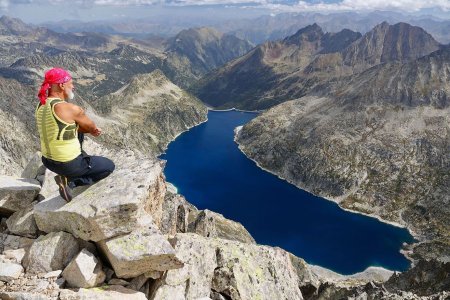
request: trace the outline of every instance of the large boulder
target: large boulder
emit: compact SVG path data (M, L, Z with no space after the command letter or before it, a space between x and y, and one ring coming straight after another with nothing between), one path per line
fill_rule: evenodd
M14 234L27 237L36 238L38 229L33 215L34 211L33 209L34 205L33 202L31 205L14 213L12 216L10 216L6 222L9 231Z
M88 288L97 286L105 281L106 276L102 269L102 265L100 261L91 253L87 249L83 249L69 264L63 271L62 275L66 280L70 287L75 287Z
M132 278L150 271L165 271L182 267L183 263L175 256L175 251L167 240L152 223L145 227L139 228L128 234L121 236L98 242L97 244L101 250L109 260L118 278Z
M185 234L177 234L171 242L174 246L178 257L185 263L184 267L178 270L169 270L165 276L158 280L151 292L152 299L167 299L166 297L172 295L182 295L181 299L194 299L211 296L212 292L226 299L303 299L299 286L299 279L296 269L293 265L289 253L281 249L215 238L205 238L195 234L189 233Z
M25 208L31 204L34 200L40 191L41 187L38 181L34 179L16 178L8 176L0 175L0 214L5 214L9 215L17 211Z
M156 160L140 158L129 152L120 153L120 162L116 164L116 169L110 176L91 186L75 197L70 203L66 203L57 193L35 205L35 218L38 228L45 232L63 231L70 232L75 236L85 240L99 241L130 232L138 226L141 218L147 214L151 214L155 223L160 224L162 212L162 204L165 193L164 177L162 171L162 164Z
M30 248L28 255L24 258L24 265L28 273L44 273L52 271L64 269L67 265L79 251L79 245L76 239L71 234L64 232L53 232L46 235L40 236L33 244Z
M82 288L77 290L70 290L66 289L61 291L59 296L61 300L84 300L88 299L103 300L147 300L146 296L142 293L129 289L123 287L119 285L115 285L111 286L107 286L95 288L87 289Z

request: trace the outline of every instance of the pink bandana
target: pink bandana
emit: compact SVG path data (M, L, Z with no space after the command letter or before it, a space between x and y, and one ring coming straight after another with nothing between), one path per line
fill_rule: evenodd
M56 84L65 83L71 80L72 78L70 74L65 70L60 68L53 68L45 73L45 78L40 90L38 94L38 96L42 105L45 105L48 96L47 94L51 84Z

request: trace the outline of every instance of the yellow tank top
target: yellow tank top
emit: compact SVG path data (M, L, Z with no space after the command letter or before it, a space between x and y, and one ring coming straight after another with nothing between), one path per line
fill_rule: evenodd
M72 160L82 153L78 137L78 125L75 123L68 123L62 120L55 114L54 109L55 105L64 101L58 98L48 98L45 105L39 104L36 109L35 114L38 129L40 137L42 155L47 158L55 161L66 162Z

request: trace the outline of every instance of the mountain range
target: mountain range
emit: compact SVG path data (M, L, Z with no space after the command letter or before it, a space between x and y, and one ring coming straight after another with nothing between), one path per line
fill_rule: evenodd
M374 298L395 294L398 289L409 290L421 295L429 295L448 286L449 254L450 140L450 46L439 43L424 29L404 23L390 25L385 21L362 33L348 29L329 33L316 23L295 30L293 34L255 46L243 39L205 27L187 29L168 39L149 39L101 33L59 33L45 28L28 25L17 19L1 17L0 24L0 163L2 174L19 176L39 145L33 114L37 103L36 96L44 71L56 66L68 69L76 80L76 103L82 106L106 133L97 140L104 149L130 149L153 159L165 149L168 143L181 133L207 119L207 105L217 108L238 108L265 111L236 133L236 141L243 152L262 167L301 188L336 202L342 207L407 227L418 242L404 246L403 252L414 261L415 268L399 276L394 274L384 286L366 284L368 280L353 281L328 272L320 279L298 258L288 258L303 281L294 284L307 299L368 295ZM223 287L229 284L214 282L216 299L239 299ZM184 206L177 204L173 215L183 215ZM218 263L221 254L204 246L216 254ZM268 269L275 282L277 275Z
M322 85L328 85L330 81L343 80L347 76L358 73L377 65L391 61L406 61L417 58L437 50L444 46L434 40L432 36L422 29L405 23L400 23L393 25L383 22L362 36L349 30L344 30L335 34L325 34L319 25L315 24L300 29L297 33L282 40L265 43L256 47L247 54L228 63L223 67L213 71L192 87L192 91L203 101L215 107L224 108L234 107L253 110L258 109L265 109L287 100L297 98L322 89ZM338 39L340 43L333 42Z

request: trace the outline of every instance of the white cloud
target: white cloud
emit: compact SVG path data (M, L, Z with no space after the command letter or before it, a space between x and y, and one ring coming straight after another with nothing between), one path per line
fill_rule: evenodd
M9 1L7 0L0 0L0 10L7 10L9 6Z
M81 6L88 7L92 5L107 6L134 6L151 5L182 6L222 5L232 6L235 5L244 5L249 4L249 7L255 7L266 8L275 11L292 11L301 12L320 11L324 12L339 11L359 11L382 10L400 10L412 12L432 8L439 8L445 11L450 11L450 0L341 0L336 3L327 3L322 0L317 2L300 0L294 4L280 4L281 0L74 0L75 3ZM12 4L39 3L45 4L46 3L56 4L64 2L63 0L0 0L0 9L7 9Z
M309 3L305 1L300 1L296 4L292 5L274 4L267 4L266 7L273 10L284 11L302 11L306 12L311 11L359 11L382 10L401 10L411 12L431 8L439 8L445 11L450 11L450 0L392 0L388 1L384 0L344 0L337 3L326 3L322 2L316 3Z

